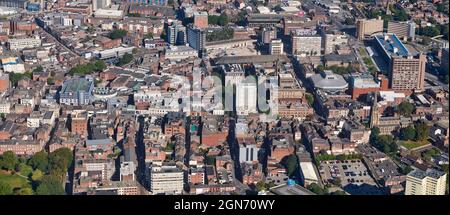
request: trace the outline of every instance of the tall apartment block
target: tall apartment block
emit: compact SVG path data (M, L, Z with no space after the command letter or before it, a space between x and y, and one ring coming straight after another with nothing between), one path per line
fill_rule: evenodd
M413 39L415 38L415 24L413 21L403 22L398 22L390 21L392 22L388 22L387 34L388 33L392 33L394 34L401 39L406 40L410 38Z
M357 34L357 38L358 40L362 40L367 36L377 32L382 32L383 30L383 21L380 16L376 19L369 19L371 20L365 19L358 19L356 23L356 25L357 31L356 29Z
M425 171L417 169L408 174L406 180L406 184L405 195L445 195L446 184L447 174L443 172L432 169L428 169Z
M167 42L168 42L173 45L182 45L186 43L187 41L186 27L182 25L183 24L177 22L173 22L170 26L167 27Z
M317 31L312 31L304 32L294 31L293 30L291 39L292 43L292 54L296 55L307 56L319 56L321 55L322 47L322 38L318 33L317 35Z
M199 28L191 27L189 28L188 29L188 42L189 46L190 46L198 51L202 51L205 45L206 41L206 32Z
M426 56L420 53L414 56L409 51L395 34L388 34L375 35L375 43L379 52L388 65L389 86L392 90L405 92L420 91L424 89L425 70L426 62Z

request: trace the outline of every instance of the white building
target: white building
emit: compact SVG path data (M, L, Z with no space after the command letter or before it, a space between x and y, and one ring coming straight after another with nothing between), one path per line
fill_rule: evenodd
M281 39L272 39L269 46L270 54L275 55L283 54L283 47L284 49L283 43Z
M150 168L150 191L154 194L180 194L183 192L184 180L184 175L182 170L178 168L175 164L171 164L167 165L166 164L160 165L153 164Z
M258 156L259 148L254 144L245 144L245 143L239 145L239 162L241 163L245 162L247 163L251 163L257 161L258 161Z
M166 59L175 60L180 60L185 59L191 57L198 57L198 51L188 46L170 46L170 47L165 49L165 57Z
M408 174L406 180L406 184L405 195L445 195L446 184L447 174L443 172L432 169L428 169L425 171L419 170L421 169L416 169Z
M21 50L27 48L31 48L40 47L41 45L41 39L39 38L18 38L16 39L10 39L7 41L9 49L14 51L19 50Z
M92 0L92 7L93 11L97 11L95 10L100 9L108 7L111 5L111 0Z
M236 111L238 115L247 115L250 113L257 113L257 87L256 83L249 83L243 82L245 83L238 83L236 86Z
M292 38L292 54L296 55L305 56L319 56L321 55L322 45L322 38L319 34L315 34L313 35L293 35Z

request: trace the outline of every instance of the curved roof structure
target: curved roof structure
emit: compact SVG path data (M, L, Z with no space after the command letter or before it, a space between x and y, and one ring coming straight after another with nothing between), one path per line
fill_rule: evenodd
M330 70L326 70L319 74L316 74L310 77L313 83L316 88L321 89L328 91L334 91L345 90L348 86L348 84L341 75L335 74L331 71Z

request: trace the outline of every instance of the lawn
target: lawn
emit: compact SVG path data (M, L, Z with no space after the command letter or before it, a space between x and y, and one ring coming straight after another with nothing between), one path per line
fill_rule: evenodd
M363 57L367 57L368 55L366 52L364 47L360 47L359 50L361 56Z
M6 182L7 183L13 188L32 187L27 179L17 175L12 175L0 171L0 181Z
M429 142L427 140L423 141L415 141L409 140L407 141L400 141L400 145L408 149L409 150L422 146L429 144Z

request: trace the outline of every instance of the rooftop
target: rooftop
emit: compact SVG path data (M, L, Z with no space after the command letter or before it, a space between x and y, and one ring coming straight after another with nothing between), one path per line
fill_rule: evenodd
M433 169L428 169L425 171L418 169L415 170L408 174L408 176L413 176L411 177L422 179L426 177L431 177L435 179L439 179L441 177L445 175L445 172L443 172Z
M394 56L401 57L406 57L410 55L409 51L408 50L395 34L390 34L384 33L386 34L375 35L375 39L378 45L382 47L384 52L390 57Z
M80 91L88 92L93 85L93 82L84 78L75 78L73 79L72 79L65 81L62 88L61 93L76 93Z

